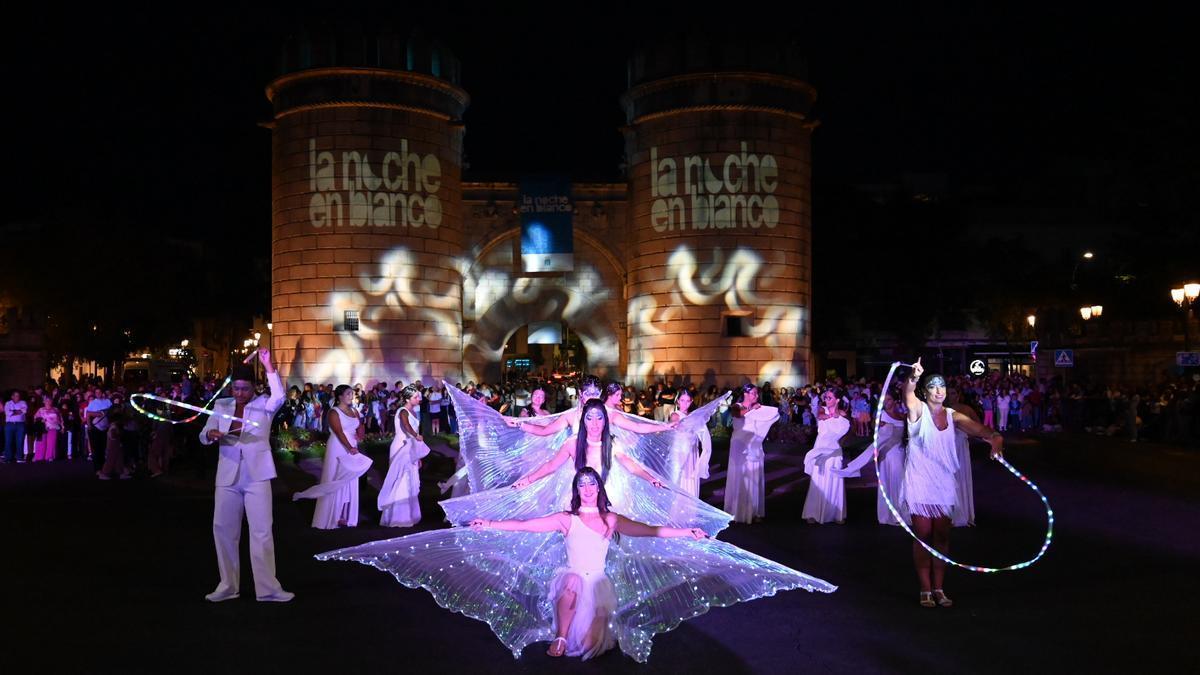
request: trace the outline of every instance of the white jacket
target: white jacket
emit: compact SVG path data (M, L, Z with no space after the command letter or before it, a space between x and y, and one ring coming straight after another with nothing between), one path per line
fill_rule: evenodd
M250 478L256 482L276 478L276 471L269 440L273 418L285 399L285 392L279 372L267 373L270 390L269 396L261 395L246 404L243 415L245 419L257 422L258 426L244 424L238 439L234 443L223 442L218 445L219 456L215 484L219 486L231 486L237 481L239 466L249 473ZM217 429L226 434L232 422L220 415L235 415L236 403L232 397L218 399L213 408L214 414L210 415L206 424L200 433L200 442L205 445L210 445L214 442L208 439L208 430Z

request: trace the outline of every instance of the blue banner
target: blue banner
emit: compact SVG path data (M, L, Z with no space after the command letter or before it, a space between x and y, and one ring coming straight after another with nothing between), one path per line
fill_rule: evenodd
M573 267L573 207L570 194L570 181L564 178L527 178L520 181L518 200L521 220L521 255L524 272L548 272L571 271Z

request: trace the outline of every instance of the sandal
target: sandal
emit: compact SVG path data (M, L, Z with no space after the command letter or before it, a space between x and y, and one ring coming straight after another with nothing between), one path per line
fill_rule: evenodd
M556 637L552 642L547 652L548 655L552 657L560 657L565 654L567 646L567 640L563 637ZM556 650L556 647L560 641L562 642L561 650Z
M933 599L931 592L920 592L920 599L919 603L921 607L928 608L935 608L936 604Z
M938 605L942 607L950 607L955 603L946 595L942 589L934 589L932 592Z

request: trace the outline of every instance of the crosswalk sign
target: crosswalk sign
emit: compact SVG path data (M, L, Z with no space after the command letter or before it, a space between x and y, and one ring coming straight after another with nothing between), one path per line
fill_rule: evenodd
M1073 350L1069 349L1060 349L1055 351L1055 367L1074 367L1074 357Z

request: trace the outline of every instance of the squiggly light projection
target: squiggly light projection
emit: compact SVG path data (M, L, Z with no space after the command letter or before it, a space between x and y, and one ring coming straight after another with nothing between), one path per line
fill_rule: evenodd
M758 290L769 286L769 279L761 275L767 263L759 253L741 246L727 256L721 248L712 249L712 260L704 266L687 246L681 245L672 252L667 261L667 279L651 284L650 291L631 298L628 304L627 319L631 328L629 364L627 370L627 381L643 384L655 375L657 363L653 351L667 344L672 333L671 322L684 317L685 306L708 307L721 304L730 311L755 311L758 317L746 326L747 336L762 341L761 345L780 352L796 350L805 329L806 308L794 303L796 293L763 293ZM760 364L757 381L769 380L783 386L793 386L807 382L807 373L791 360L777 359ZM658 297L670 297L670 305L660 307Z
M378 273L359 278L360 291L337 291L330 293L327 305L335 324L347 309L361 311L358 331L337 333L338 346L325 351L316 363L306 364L298 359L293 365L292 372L316 382L422 381L428 384L442 377L452 379L458 376L457 367L451 372L434 371L430 359L424 358L424 350L460 350L462 343L460 309L461 305L459 272L422 266L406 247L390 250L378 263ZM417 334L409 334L403 346L387 339L393 333L384 327L388 321L426 322L430 329ZM457 259L454 264L462 270L463 263ZM303 338L298 347L304 348Z

